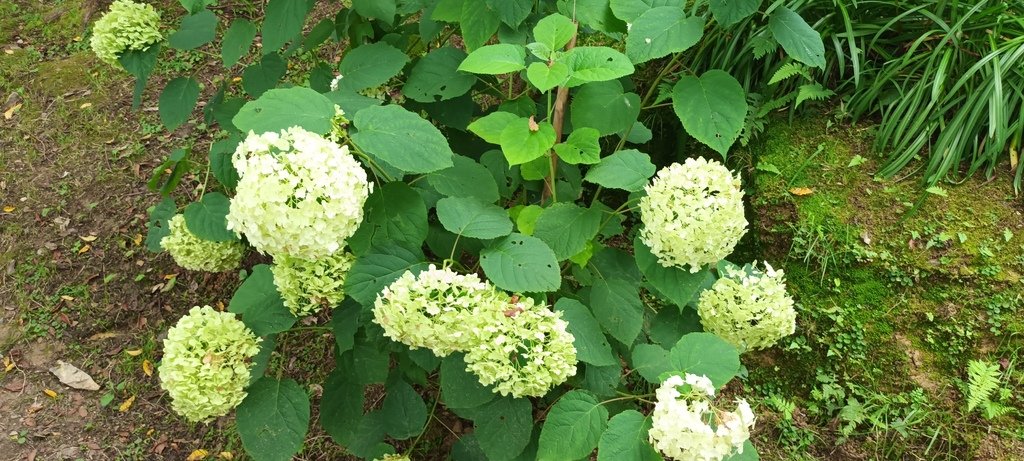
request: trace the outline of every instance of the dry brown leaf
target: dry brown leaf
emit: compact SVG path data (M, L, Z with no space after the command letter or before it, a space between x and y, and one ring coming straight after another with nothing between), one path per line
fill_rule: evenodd
M136 397L137 396L133 395L130 397L121 404L118 409L119 412L126 412L130 409L136 398Z
M114 338L119 336L119 333L109 332L100 332L102 333L97 333L89 337L88 340L93 341Z
M100 386L95 382L91 376L78 368L65 362L58 360L56 365L48 370L53 374L64 384L75 389L94 391L99 390Z
M13 116L23 105L22 103L18 103L8 109L4 112L4 119L6 120L10 120Z
M814 190L810 188L804 187L794 187L789 190L790 193L797 196L805 196L813 194Z
M209 453L208 451L201 449L197 449L192 452L186 459L186 461L199 461L204 460L208 457Z
M145 375L149 377L151 377L153 373L153 368L151 362L148 360L144 360L142 364L142 369Z

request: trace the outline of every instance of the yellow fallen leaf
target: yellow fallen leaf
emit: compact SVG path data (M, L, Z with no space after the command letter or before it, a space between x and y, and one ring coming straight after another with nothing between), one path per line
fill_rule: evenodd
M225 306L223 302L224 301L217 301L216 305L217 309L217 310L222 312L225 310Z
M80 109L84 109L88 108L92 106L92 103L87 102L80 105Z
M80 239L88 243L97 240L98 237L94 235L90 235L88 236L80 236Z
M7 110L4 113L4 117L6 120L10 120L13 116L15 112L17 112L22 106L21 102L11 107Z
M233 460L233 455L231 452L225 451L219 453L219 457L222 459L227 460Z
M163 279L166 280L170 280L176 278L178 274L176 273L172 274L167 274L163 276Z
M91 250L91 246L90 245L86 245L84 246L78 250L78 254L83 254L90 251Z
M72 41L79 42L83 39L82 38L81 36L75 36Z
M15 206L11 206L7 205L9 206L4 206L3 209L4 212L9 213L13 212L16 208Z
M15 52L11 49L4 49L5 53L9 55L13 55L14 53Z
M75 300L75 298L71 296L66 295L62 295L61 294L60 299L66 302L71 302Z
M135 400L136 396L132 395L119 406L118 411L124 413L122 412L127 412L131 407Z
M142 349L133 349L129 350L126 350L125 353L126 353L130 356L134 357L142 354Z
M151 362L147 360L144 360L142 364L142 369L145 375L149 377L151 377L153 373L153 368Z
M133 239L133 242L136 246L141 245L143 238L144 237L140 234L136 234Z
M153 435L155 433L155 429L150 428L146 433L147 438L148 437Z
M15 368L15 363L8 357L4 357L3 359L4 371L8 372Z
M797 196L806 196L811 194L815 191L813 189L805 187L794 187L789 190L790 193Z
M56 399L58 395L57 392L47 388L42 392L48 396L53 399Z
M186 459L186 461L200 461L206 459L209 455L208 451L201 449L197 449L192 452Z
M232 80L232 82L236 83L242 81L242 78L240 77L234 77Z

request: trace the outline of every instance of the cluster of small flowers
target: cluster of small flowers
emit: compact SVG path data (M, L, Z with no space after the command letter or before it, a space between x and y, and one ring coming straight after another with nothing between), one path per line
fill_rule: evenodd
M271 267L275 284L286 306L295 316L299 317L313 314L322 307L333 307L340 303L345 297L344 287L348 272L356 257L345 251L339 251L333 254L314 260L307 260L284 255L275 257L275 264Z
M160 386L170 394L172 410L194 422L207 421L226 414L246 397L245 389L250 379L249 360L259 352L259 340L234 314L216 311L209 306L193 308L170 329L164 342L164 355L159 368Z
M244 247L240 241L217 242L200 239L189 231L183 215L179 214L172 217L168 222L169 234L160 240L160 246L169 253L178 265L189 270L213 272L222 272L236 268L240 263L244 253Z
M742 399L737 399L737 409L731 412L725 411L712 405L716 390L708 377L688 374L684 376L674 375L665 380L656 392L656 402L652 417L652 426L649 432L649 440L651 444L669 458L679 461L721 461L734 453L742 453L744 444L748 440L755 421L755 417L748 403Z
M312 260L331 255L342 249L347 239L356 231L363 219L363 205L372 189L365 172L357 161L349 154L347 146L339 146L317 134L295 127L280 132L250 133L233 154L232 162L240 176L236 195L232 200L227 218L228 228L245 235L251 245L260 252Z
M730 254L745 232L747 224L744 213L740 180L723 165L715 161L690 158L683 164L675 163L659 171L655 179L645 188L647 195L639 201L639 208L644 226L639 235L663 267L689 267L690 272L698 272L704 265L718 262Z
M417 276L407 272L378 295L374 308L374 321L383 327L386 336L414 348L429 348L437 355L443 357L457 351L466 352L467 369L475 373L483 385L494 385L494 392L517 397L542 395L575 374L577 362L573 336L566 330L567 325L560 315L542 306L536 306L531 298L509 297L475 275L460 275L446 268L431 266Z
M795 331L796 314L793 300L786 290L783 271L773 269L766 261L764 272L753 266L749 271L733 268L726 268L711 289L702 292L698 305L698 311L704 328L730 342L742 351L767 348Z
M120 67L117 60L123 52L143 50L163 39L159 30L160 22L160 15L153 6L128 0L115 0L109 10L95 23L90 44L92 49L99 59L115 67Z
M374 461L410 461L409 455L395 454L386 454L381 458L374 459Z

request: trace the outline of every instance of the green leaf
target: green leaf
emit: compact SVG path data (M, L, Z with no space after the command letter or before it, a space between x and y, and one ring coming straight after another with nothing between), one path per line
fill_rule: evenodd
M603 366L618 365L618 360L612 352L609 342L602 332L599 324L586 306L575 300L568 298L561 298L556 303L554 307L556 311L562 312L563 319L567 322L569 331L574 337L574 343L579 360L597 366Z
M551 407L543 426L539 441L538 461L561 461L587 458L597 446L601 435L607 426L608 412L590 393L579 390L574 390L565 394Z
M643 325L643 305L636 287L628 281L619 279L599 279L594 282L591 294L591 306L596 318L610 335L622 343L628 346L634 342L639 334Z
M182 21L179 29L168 37L168 43L171 47L182 50L190 50L196 48L212 41L215 37L218 20L217 16L211 11L205 9L197 13L186 17Z
M544 210L545 209L537 205L528 205L520 210L516 219L516 226L521 233L528 235L533 235L537 220Z
M651 340L665 347L671 347L685 334L703 331L696 309L689 307L681 308L667 306L659 309L655 317L651 320L648 334Z
M262 338L262 340L259 344L259 352L252 358L250 368L250 379L248 385L251 385L263 377L269 365L269 361L273 352L276 347L276 335L269 335Z
M638 344L633 348L632 355L632 366L644 379L653 384L661 384L660 375L666 372L673 371L672 364L668 351L659 346L650 344Z
M548 64L537 62L532 63L527 69L527 77L530 82L541 91L545 92L557 86L565 84L569 76L569 69L567 65L558 61L554 61Z
M508 123L502 131L500 138L500 144L503 152L510 165L517 165L526 163L545 155L554 145L556 138L553 126L548 121L532 122L532 118L519 118ZM536 130L531 130L531 122L536 126Z
M739 354L735 347L712 333L691 333L682 337L670 351L670 360L674 370L708 377L717 388L723 387L738 373L740 366Z
M400 50L384 42L378 42L357 47L347 52L339 65L339 71L343 78L339 81L339 88L355 91L381 86L400 73L409 60L408 56Z
M600 146L599 139L601 135L599 131L593 128L587 127L579 127L573 131L563 143L556 144L554 147L555 152L563 162L570 164L594 164L600 162Z
M626 24L614 16L610 7L610 0L559 0L557 5L560 13L567 16L573 17L582 25L587 26L595 30L608 34L620 34L626 32Z
M410 247L421 246L428 234L428 220L427 207L419 194L404 182L394 181L377 188L370 195L364 205L364 222L348 242L353 252L358 255L365 253L374 244L392 242L401 242Z
M575 87L588 82L598 82L614 80L634 73L634 67L627 56L612 48L600 46L579 46L568 51L562 59L570 69L570 78L566 86Z
M631 127L636 120L640 112L640 97L634 93L624 93L622 85L618 80L588 84L579 89L572 100L570 113L572 126L575 130L581 127L590 127L598 130L602 136L622 132Z
M478 1L465 1L462 5L462 9L459 22L464 42L467 50L471 52L482 46L489 41L498 29L500 23L500 19L496 13L484 2Z
M466 370L466 365L462 353L455 353L443 359L440 366L440 380L441 394L446 408L459 409L467 409L479 407L491 401L497 396L491 389L480 384L479 379L472 373Z
M145 80L150 74L155 67L160 48L160 44L154 44L143 50L129 50L124 52L118 59L119 62L126 71L138 79Z
M500 198L497 184L488 169L471 158L455 155L453 159L454 166L427 175L427 182L440 193L450 197L474 197L488 203L493 203Z
M453 166L452 156L454 155L444 135L428 121L399 106L389 105L365 108L356 114L353 123L359 131L351 135L352 140L362 149L386 162L397 169L410 173L427 173Z
M387 386L387 394L383 403L382 410L385 420L385 427L388 435L395 439L400 440L408 439L420 433L423 429L428 417L428 410L423 400L413 387L403 380L397 379Z
M735 453L725 458L724 461L759 461L759 455L755 447L749 439L744 442L742 453Z
M760 6L762 0L709 0L709 7L716 21L725 27L735 24L757 12Z
M253 267L252 272L235 292L229 304L228 311L242 315L242 322L259 337L281 332L287 330L293 326L297 319L285 306L276 288L270 267L263 263Z
M494 144L500 144L501 135L503 131L510 123L519 119L518 115L512 113L500 111L496 111L479 118L468 125L468 130L475 134L489 143Z
M634 252L637 266L650 284L671 301L681 308L687 305L701 288L709 273L707 268L695 273L675 267L665 267L660 264L647 246L637 237L634 241Z
M379 337L372 343L370 338L366 338L355 346L351 353L344 356L339 366L348 369L356 376L360 383L364 385L384 383L388 376L391 357L389 352L384 349L384 339Z
M522 46L510 44L496 44L481 47L471 52L458 67L459 71L490 75L503 74L519 71L525 67L526 50Z
M347 446L355 441L358 427L363 416L363 409L365 404L364 393L364 387L349 369L345 369L338 367L330 374L323 386L323 393L320 405L320 414L330 416L318 418L324 429L337 444Z
M351 116L368 107L377 106L381 105L383 101L375 98L371 98L360 94L354 91L346 89L340 89L337 91L331 91L323 94L329 99L343 110L346 115Z
M352 0L352 6L359 15L365 18L378 19L388 24L392 23L396 14L396 0Z
M769 28L777 42L781 45L788 55L805 64L814 67L825 68L824 45L820 34L807 24L799 14L788 8L780 6L771 13L769 20Z
M558 262L552 250L540 240L534 237L514 233L493 243L480 252L480 264L488 278L498 287L507 291L518 292L547 292L556 290L562 285Z
M221 56L224 67L229 68L235 65L239 59L247 54L257 33L257 28L253 23L245 19L235 18L225 33L223 39Z
M651 427L651 416L646 416L635 410L630 409L615 415L609 422L607 430L600 437L597 461L654 461L663 459L648 441L648 433Z
M726 72L719 70L711 70L704 73L700 78L688 75L681 78L674 87L672 93L673 107L687 132L696 139L725 156L742 131L747 111L746 94L738 81Z
M243 90L250 95L257 98L267 91L274 88L287 71L287 65L278 53L270 53L263 56L259 63L247 67L243 70L242 77Z
M191 203L185 208L184 215L189 232L204 240L219 242L237 241L238 237L235 232L227 229L227 221L226 217L229 211L230 201L227 197L218 192L210 192L205 194L200 201Z
M565 45L569 43L577 31L577 25L569 18L560 14L556 13L541 19L536 25L533 30L534 40L545 45L551 50L561 50Z
M258 461L288 461L301 449L309 428L310 410L310 402L305 390L296 382L290 379L281 380L265 377L257 381L247 389L248 394L238 407L236 413L236 423L238 432L247 453Z
M546 243L554 252L556 257L559 261L567 259L585 249L586 243L596 237L601 223L602 213L598 210L591 208L583 208L570 203L555 203L543 211L537 220L532 234Z
M365 414L358 422L358 426L354 428L355 432L351 442L346 447L347 450L356 456L367 459L376 459L380 454L380 447L385 437L385 418L381 410L378 409Z
M302 43L302 47L304 51L313 51L333 35L336 30L336 26L334 22L331 18L325 18L320 21L309 31ZM330 67L323 63L323 68L328 69L328 81L334 77L329 71Z
M271 89L258 98L245 104L233 120L233 124L243 132L253 131L259 133L284 130L296 126L315 133L323 134L331 131L331 120L335 114L333 102L325 96L311 89L304 87L296 86L291 88Z
M156 253L163 250L160 241L170 233L167 222L177 213L177 207L173 198L169 197L164 197L153 209L150 214L148 224L148 230L146 240L146 246L149 251Z
M655 174L655 167L647 154L631 149L617 152L603 159L589 170L584 180L608 188L620 189L634 192L642 190L647 183L649 178Z
M366 254L358 256L347 276L345 282L345 290L346 294L364 306L372 305L378 293L408 271L417 273L427 268L423 253L418 247L411 248L395 243L387 242L371 247Z
M212 143L210 149L209 158L211 171L217 180L222 185L229 189L234 189L240 177L231 162L231 157L235 151L240 139L235 134L226 139Z
M685 0L610 0L610 7L614 15L618 18L628 23L632 23L645 12L653 8L668 6L679 8L685 8Z
M602 398L615 396L617 389L622 382L623 368L618 362L616 364L608 366L596 366L589 364L585 364L582 376L582 388L590 391Z
M199 11L209 5L214 4L218 1L216 0L179 0L179 2L191 15Z
M405 96L415 101L426 103L444 101L466 94L476 82L476 76L457 70L466 56L466 52L449 46L445 46L432 51L417 62L410 72L402 91Z
M331 313L331 322L332 330L337 346L336 354L342 354L354 348L355 344L355 335L360 325L359 318L361 311L361 306L353 300L349 298L345 298L339 307L335 308Z
M625 51L634 64L638 64L687 50L698 42L703 34L704 20L698 16L687 17L682 8L670 6L649 9L633 22L626 40Z
M470 197L450 197L439 200L436 205L438 218L445 229L455 234L473 238L490 239L506 236L512 232L512 223L504 209L492 204L483 202L476 198Z
M161 94L159 101L159 114L161 121L169 131L173 131L187 120L194 108L199 96L200 90L198 83L193 78L177 77L168 83Z
M487 5L497 14L501 21L511 28L516 29L529 15L533 8L533 0L486 0Z
M308 14L316 1L304 0L269 0L264 10L265 19L262 26L262 48L264 54L275 52L280 49L283 45L300 34Z
M474 432L481 448L487 455L488 461L509 461L521 454L530 442L533 429L533 407L529 399L523 398L501 397L482 407L474 421L475 427Z

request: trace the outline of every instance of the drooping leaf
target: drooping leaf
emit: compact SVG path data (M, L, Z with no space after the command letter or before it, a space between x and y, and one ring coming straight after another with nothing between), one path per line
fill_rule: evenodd
M814 67L825 68L824 45L820 34L811 27L799 14L788 8L781 6L773 11L769 18L769 28L777 42L781 45L788 55L805 64Z
M633 192L642 190L647 183L649 178L655 174L655 165L651 163L649 155L632 149L617 152L603 159L589 170L584 180L593 183L609 188L621 189Z
M470 158L458 155L454 155L453 160L454 165L449 168L432 173L427 176L427 182L440 193L450 197L475 197L483 202L490 203L496 202L500 197L498 187L493 177L487 168Z
M724 386L738 373L740 367L739 354L735 347L712 333L691 333L682 337L672 348L669 355L673 370L688 373L707 376L718 389Z
M257 33L257 28L253 23L245 19L239 18L235 18L225 33L222 43L222 49L221 56L224 67L228 68L233 66L238 62L240 58L246 55L251 47L254 39Z
M393 77L399 74L409 60L408 56L400 50L384 42L377 42L356 47L347 52L339 65L339 71L342 77L339 83L339 88L357 91L382 85L386 83Z
M481 74L495 75L515 72L525 68L525 60L526 52L524 47L512 44L496 44L481 47L471 52L458 67L459 71Z
M360 326L359 320L359 316L362 310L360 305L350 298L345 298L340 305L333 310L331 316L331 325L337 348L336 353L342 354L354 348L355 344L355 336Z
M638 64L687 50L698 42L703 34L704 20L698 16L687 16L682 8L670 6L649 9L633 22L626 40L625 52L634 64Z
M194 108L199 96L200 90L199 85L194 79L186 77L178 77L168 82L161 94L159 102L159 113L161 121L169 131L173 131L187 120Z
M559 12L565 16L574 17L580 24L612 36L626 32L626 23L615 17L610 7L610 0L559 0L557 4Z
M555 142L556 138L553 126L548 121L534 122L527 118L519 118L509 122L503 130L500 137L500 144L503 152L510 165L517 165L526 163L541 157L551 149Z
M561 298L556 302L554 309L563 313L562 318L567 322L569 331L574 337L574 344L580 361L598 366L618 365L618 361L612 352L609 342L602 332L599 324L586 306L575 300L568 298Z
M493 400L497 395L491 389L480 384L479 379L472 373L466 370L466 364L461 353L457 353L444 358L440 366L440 377L441 395L446 407L456 409L466 409L479 407Z
M345 285L346 294L364 306L371 305L380 291L408 271L416 273L426 269L425 257L419 248L410 248L397 243L388 242L373 246L365 254L358 256L346 278Z
M454 155L444 135L433 125L416 114L396 105L368 107L356 113L353 123L359 131L351 136L356 145L398 169L410 173L427 173L453 166L452 156Z
M452 233L466 237L485 239L492 239L505 236L512 232L512 223L504 209L490 203L485 203L474 197L448 197L438 201L436 206L438 218L444 227Z
M396 0L353 0L352 5L356 12L365 18L378 19L388 24L392 23L396 14Z
M538 461L560 461L581 459L585 458L597 447L601 435L607 426L608 410L586 391L574 390L562 396L551 408L544 423L539 440Z
M242 74L242 83L244 91L254 97L259 97L267 91L274 88L287 71L287 65L278 53L270 53L264 55L260 62L249 66L245 68Z
M264 377L266 370L269 365L269 361L273 352L276 347L276 335L269 335L262 338L262 340L259 344L259 352L252 359L250 367L250 376L249 385L251 385L260 379Z
M466 57L466 52L449 46L445 46L432 51L418 61L412 69L406 82L402 89L403 94L412 100L425 103L444 101L466 94L476 82L476 78L472 75L458 70L461 63Z
M281 332L291 328L297 320L284 304L273 281L273 275L268 265L262 264L253 267L252 272L235 292L228 306L229 311L241 315L243 323L258 336L264 336Z
M412 248L423 244L428 232L427 208L419 194L404 182L396 181L386 184L376 189L368 198L364 205L364 222L348 242L353 252L358 255L365 253L374 243L401 242Z
M518 115L512 113L500 111L495 111L477 119L468 125L468 130L475 134L489 143L494 144L500 144L501 136L505 128L512 122L519 119Z
M628 23L633 23L640 16L647 11L653 8L668 6L682 8L686 6L685 0L610 0L610 7L614 15L619 19Z
M653 461L663 459L648 441L648 433L651 427L651 417L631 409L618 414L611 418L606 431L602 434L598 448L598 461Z
M599 210L591 208L583 208L570 203L561 202L544 209L536 221L532 235L544 241L554 252L557 259L561 261L569 258L583 250L587 242L595 238L601 224L602 214Z
M328 377L323 386L323 393L320 405L320 414L327 416L319 418L324 429L335 442L343 446L347 446L355 440L360 421L363 417L364 399L364 387L353 375L351 370L336 368Z
M215 36L218 19L214 13L208 10L205 9L195 14L190 15L183 18L179 29L168 37L168 43L171 47L182 50L190 50L206 44L213 40Z
M511 28L516 29L529 15L533 8L533 0L486 0L487 5L496 13L503 23Z
M581 127L590 127L598 130L602 136L622 132L631 127L636 120L640 112L640 97L634 93L624 93L621 82L614 81L590 83L579 89L573 98L571 104L571 122L575 130Z
M462 7L459 22L466 49L471 52L479 48L489 41L498 29L501 21L499 17L486 2L480 1L464 1Z
M284 130L296 126L315 133L322 134L331 131L331 120L335 113L334 104L326 96L306 87L295 86L296 87L269 90L257 99L246 103L234 118L232 123L243 132L253 131L259 133Z
M282 46L300 34L308 14L316 1L304 0L269 0L264 11L265 19L262 26L262 35L263 53L267 54L278 51Z
M591 295L591 306L598 321L611 336L628 346L633 343L639 334L643 325L643 305L636 287L629 282L624 280L612 278L607 280L601 279L595 281L593 287Z
M392 381L387 387L387 394L384 400L382 408L387 433L393 438L400 440L408 439L420 433L423 429L428 417L428 410L423 400L413 387L405 381L400 379Z
M734 24L757 12L762 0L709 0L709 7L716 21L723 26L729 26Z
M164 197L153 209L149 216L147 237L145 243L148 251L156 253L162 251L160 241L170 233L168 225L168 221L176 214L177 208L174 199L170 197Z
M726 156L730 147L738 138L742 130L747 112L746 96L742 86L729 74L720 70L710 70L699 77L691 76L683 76L675 85L672 93L673 107L687 132L697 140Z
M547 292L557 290L561 284L561 278L558 262L552 250L542 241L537 238L517 233L513 233L492 243L480 253L480 264L489 280L502 289L513 292Z
M134 76L136 80L133 93L132 108L134 110L138 109L141 103L141 97L149 77L155 67L161 44L157 43L150 46L144 50L130 50L121 54L118 61L127 72Z
M301 448L308 430L310 415L310 402L305 390L296 382L290 379L279 380L265 377L257 381L247 389L248 394L236 411L236 419L237 429L247 453L258 461L286 461L291 459Z
M230 199L218 192L210 192L205 194L200 201L191 203L185 208L184 216L189 232L204 240L223 242L238 240L238 235L233 231L227 229L227 216L230 205Z

